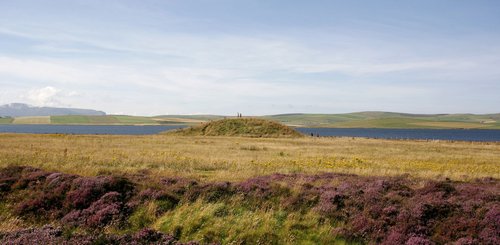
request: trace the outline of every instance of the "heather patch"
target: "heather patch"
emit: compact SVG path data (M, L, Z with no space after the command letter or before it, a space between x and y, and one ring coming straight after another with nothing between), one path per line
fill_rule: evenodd
M98 234L77 234L70 236L66 235L63 229L50 226L45 226L41 228L34 228L16 231L5 234L0 234L0 243L5 244L69 244L89 245L94 244L128 244L135 245L158 244L174 245L189 244L195 245L197 242L182 243L178 242L175 238L150 229L144 229L132 234L120 235Z
M80 241L101 241L121 244L136 239L175 242L198 241L202 243L218 242L263 243L300 243L304 242L325 243L436 244L454 243L459 244L498 244L500 240L500 184L498 180L489 178L468 182L421 180L403 177L364 177L346 174L275 174L253 178L240 182L205 182L184 178L153 178L145 174L138 177L101 176L89 177L48 172L28 167L12 167L0 170L0 185L2 208L1 216L15 217L25 223L31 223L38 227L49 224L62 228L34 228L30 230L19 229L3 233L0 239L22 243L36 237L49 243ZM154 228L166 233L159 233L148 228ZM101 234L96 237L85 234Z

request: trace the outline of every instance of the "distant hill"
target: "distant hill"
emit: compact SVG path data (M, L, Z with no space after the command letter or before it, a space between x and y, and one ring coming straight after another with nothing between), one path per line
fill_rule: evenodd
M52 116L75 115L82 115L93 116L106 115L106 113L102 111L93 110L89 109L65 108L47 107L41 107L31 106L27 104L19 103L13 103L0 106L0 117L15 117L38 116Z
M360 112L340 114L285 114L264 116L264 118L277 121L291 126L308 127L325 127L348 128L445 128L472 128L495 129L500 129L500 114L412 114L406 113L384 112L370 111L368 112Z
M321 127L344 128L418 128L441 129L500 129L500 113L496 114L418 114L372 111L361 112L338 114L304 114L298 113L261 116L252 117L270 120L294 127ZM8 106L0 106L0 124L71 124L75 125L79 124L92 125L197 125L207 122L228 118L229 119L235 117L216 115L163 115L151 117L119 115L106 115L102 112L90 110L82 110L98 113L87 115L81 113L80 109L52 108L62 110L72 110L71 114L66 113L65 115L50 113L53 116L34 116L41 113L33 113L32 116L11 116L16 114L5 114L1 112ZM22 104L10 104L8 108L17 107L32 109L41 107L32 107ZM10 116L10 118L5 118L5 116ZM73 110L77 110L76 114Z

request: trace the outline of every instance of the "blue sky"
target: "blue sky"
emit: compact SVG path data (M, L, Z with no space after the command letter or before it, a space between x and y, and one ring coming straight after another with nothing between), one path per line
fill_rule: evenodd
M137 1L57 0L0 0L0 104L22 102L43 106L64 106L99 109L107 112L137 115L184 114L234 114L257 115L300 112L309 113L337 113L374 110L419 113L500 113L500 0L418 0L288 1L282 0L146 0Z

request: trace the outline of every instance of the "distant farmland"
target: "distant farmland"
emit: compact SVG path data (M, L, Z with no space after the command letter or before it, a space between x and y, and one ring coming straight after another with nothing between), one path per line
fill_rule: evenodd
M56 124L79 125L166 125L170 124L174 125L189 124L204 122L203 120L198 120L186 118L173 118L151 117L132 116L122 115L87 116L83 115L70 115L66 116L52 116L30 117L2 118L0 118L0 124Z
M384 112L357 112L359 113L336 114L289 114L265 116L265 118L278 121L288 125L304 127L322 127L345 128L434 128L438 129L455 128L465 128L469 129L473 128L484 129L500 129L500 114L487 114L483 115L467 114L441 114L437 115L415 114Z

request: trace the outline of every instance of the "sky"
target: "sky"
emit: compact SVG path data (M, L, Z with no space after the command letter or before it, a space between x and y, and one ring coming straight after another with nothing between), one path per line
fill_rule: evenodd
M386 111L416 113L500 113L500 0L354 0L350 1L324 0L135 0L0 0L0 104L18 102L41 106L88 108L102 110L110 114L148 115L182 114L261 115L288 113L342 113L362 111Z

